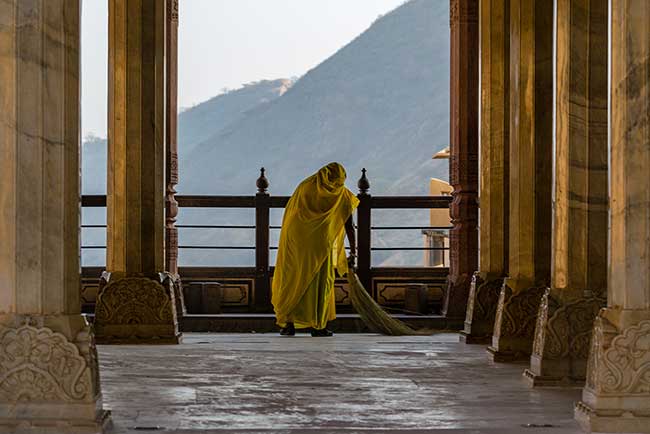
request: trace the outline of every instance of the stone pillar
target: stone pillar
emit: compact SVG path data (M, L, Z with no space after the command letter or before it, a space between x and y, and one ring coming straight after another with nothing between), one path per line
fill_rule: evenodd
M554 221L551 288L543 296L538 317L530 368L525 375L533 386L558 386L584 383L593 320L606 302L607 274L608 191L607 102L608 0L557 0L557 71Z
M510 119L509 168L509 229L508 274L500 293L490 351L495 361L504 361L529 358L532 348L537 313L542 295L550 282L552 151L552 108L553 1L510 0L510 86L509 115Z
M180 339L174 293L175 275L165 272L164 236L165 230L165 44L166 2L153 0L117 0L109 2L109 93L107 231L107 269L97 299L95 325L98 343L177 343Z
M178 204L175 197L176 193L175 188L179 181L178 158L177 127L178 114L177 105L178 88L177 84L178 68L178 0L166 0L167 8L165 46L166 55L165 60L166 87L165 94L166 101L165 108L165 135L166 151L165 156L166 160L165 175L166 185L165 208L165 268L174 278L174 292L178 318L185 314L185 308L180 276L178 270L178 230L176 226L176 220L178 213Z
M80 151L80 56L80 2L76 0L52 0L37 2L7 0L0 2L0 159L2 166L0 175L0 431L29 430L48 433L101 432L109 421L108 412L103 411L96 350L92 330L80 313L80 265L79 261L80 193L79 161Z
M481 60L481 110L480 151L481 162L480 187L480 226L479 271L473 276L464 330L461 334L461 341L468 343L489 343L492 335L499 295L507 270L508 234L508 209L509 119L508 115L509 95L509 24L510 4L509 0L488 0L480 3Z
M621 432L650 433L650 176L650 36L650 3L645 0L622 0L611 3L611 122L610 231L609 278L607 308L601 311L595 321L582 400L576 407L576 418L584 429L591 432Z
M443 314L449 318L464 318L466 312L472 277L478 266L478 205L477 201L478 191L478 64L479 51L478 24L478 0L450 0L451 66L450 101L450 182L453 187L453 200L450 206L450 214L453 227L450 231L450 265L449 280L443 306Z

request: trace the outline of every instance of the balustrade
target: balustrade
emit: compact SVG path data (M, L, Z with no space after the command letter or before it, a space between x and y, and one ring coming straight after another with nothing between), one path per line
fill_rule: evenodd
M184 209L253 209L255 214L255 224L176 224L175 229L184 231L191 230L245 230L254 231L254 245L236 245L224 243L210 245L186 243L181 232L177 248L180 252L196 250L215 251L254 251L254 267L238 266L221 267L215 266L179 266L179 273L183 279L187 277L189 281L212 280L222 278L236 278L252 281L248 288L247 301L243 310L248 313L263 313L272 311L270 303L271 282L274 268L271 262L271 252L277 250L277 246L271 244L271 231L281 230L281 226L271 224L271 209L284 209L289 200L289 196L273 196L268 193L270 184L263 167L256 183L257 194L249 196L217 195L175 195L181 215ZM357 210L357 272L364 285L379 302L387 302L380 295L374 280L381 279L384 286L399 281L410 283L426 283L439 282L442 289L448 272L445 261L442 267L412 266L406 267L373 267L372 258L373 252L419 251L424 252L441 251L444 258L448 257L449 246L436 246L426 242L419 246L373 246L372 235L378 231L399 231L418 230L425 234L435 232L448 233L451 227L400 225L372 225L373 210L448 209L452 200L451 196L371 196L367 172L364 168L358 183L360 204ZM106 195L83 195L82 208L106 207ZM105 245L82 243L82 251L106 249ZM95 267L84 267L83 276L87 279L94 277ZM106 228L101 224L82 224L82 230ZM92 308L89 302L86 311Z

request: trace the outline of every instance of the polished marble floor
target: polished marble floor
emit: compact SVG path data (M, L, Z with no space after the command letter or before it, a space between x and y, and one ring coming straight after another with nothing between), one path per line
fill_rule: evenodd
M460 344L456 334L447 333L424 337L387 337L376 335L340 334L332 338L312 338L305 334L290 338L267 334L186 334L182 346L100 346L99 351L105 407L112 410L115 433L338 433L435 433L572 434L580 432L572 417L574 401L579 400L580 390L530 390L522 377L525 364L496 364L489 361L484 347Z

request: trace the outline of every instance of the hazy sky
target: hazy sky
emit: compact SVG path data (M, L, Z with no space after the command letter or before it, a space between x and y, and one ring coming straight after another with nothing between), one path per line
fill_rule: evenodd
M222 88L236 88L245 83L262 79L288 78L302 75L328 57L370 26L377 17L399 6L405 0L180 0L179 59L179 107L188 107L221 93ZM102 137L106 135L107 32L107 0L84 0L82 22L82 135L93 133Z

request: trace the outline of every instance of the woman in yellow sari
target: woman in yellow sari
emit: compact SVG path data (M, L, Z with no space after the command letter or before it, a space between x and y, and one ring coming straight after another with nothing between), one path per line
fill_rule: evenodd
M336 318L334 284L336 271L342 276L348 272L348 262L354 263L356 244L352 215L359 202L355 195L345 187L346 172L340 163L330 163L300 183L287 204L284 215L272 288L272 299L278 324L282 335L293 336L296 328L310 328L312 336L333 336L326 327L328 322ZM349 238L351 252L350 258L346 260L344 241L345 232Z

